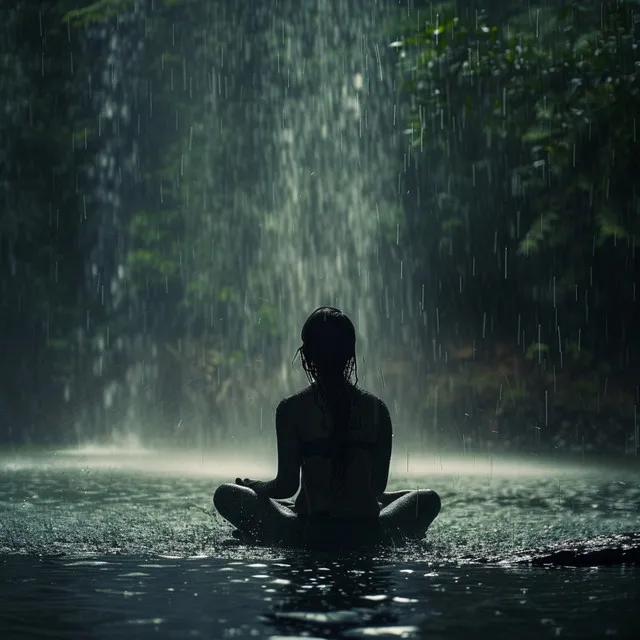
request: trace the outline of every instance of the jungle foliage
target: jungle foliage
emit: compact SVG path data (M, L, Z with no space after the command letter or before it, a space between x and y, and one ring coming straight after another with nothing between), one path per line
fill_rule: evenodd
M265 69L280 63L281 45L269 39L265 13L256 11L257 2L165 0L36 1L19 0L4 15L0 61L0 91L4 104L0 127L0 438L61 441L82 436L75 427L82 422L103 433L130 419L152 423L157 435L171 435L186 413L214 419L217 406L237 388L246 364L278 333L278 309L265 300L249 338L225 318L241 317L246 304L239 274L258 246L262 202L252 188L257 178L270 175L261 154L270 126L251 105L263 100L271 79ZM588 425L569 440L629 442L638 399L637 275L636 244L640 233L638 185L640 94L640 3L631 0L532 2L459 2L404 2L388 42L397 53L400 120L406 143L393 161L401 175L401 241L408 270L422 296L422 349L429 379L423 410L426 429L440 433L448 419L480 440L498 432L516 445L541 428L561 439L565 423ZM129 416L131 392L145 397L146 414ZM392 252L399 239L395 232L383 236Z
M485 424L505 422L505 411L521 422L525 411L531 428L545 427L579 411L594 428L611 417L601 410L604 402L625 426L617 441L633 436L635 408L638 403L638 356L636 282L638 268L635 254L640 232L638 185L640 90L640 5L636 2L593 2L534 3L524 12L504 3L500 16L479 10L464 18L450 2L425 8L417 28L414 21L398 46L406 101L410 106L405 187L409 238L419 238L423 250L414 250L431 305L426 313L439 318L438 340L454 352L472 343L471 363L452 375L460 383L449 399L455 414L468 416L475 396L492 417ZM508 377L494 374L506 360L516 362L508 368L520 396L519 411L507 392ZM450 371L439 355L439 372ZM480 390L491 379L491 393Z

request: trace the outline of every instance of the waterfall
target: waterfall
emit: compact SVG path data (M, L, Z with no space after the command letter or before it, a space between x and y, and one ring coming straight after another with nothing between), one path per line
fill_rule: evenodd
M301 325L312 310L323 305L337 306L351 317L356 327L360 383L368 389L387 396L380 363L395 341L403 339L398 331L408 274L386 273L392 264L387 248L395 239L402 216L398 203L396 131L401 129L396 111L395 62L384 27L389 16L389 4L370 2L334 2L322 0L299 7L283 2L277 12L270 6L270 24L263 35L275 48L265 64L264 97L270 132L263 154L267 169L255 186L259 238L255 254L246 264L247 297L245 302L253 315L266 303L277 310L278 325L271 343L272 362L279 363L275 396L293 392L303 379L290 362L299 345ZM251 348L246 335L242 348Z
M100 207L100 223L89 264L91 290L107 292L106 325L123 327L96 356L99 368L120 349L130 361L119 381L104 379L104 406L121 407L107 416L115 440L125 434L147 441L166 440L202 445L234 435L255 436L268 421L279 399L297 390L305 381L299 367L292 366L303 322L316 307L336 305L351 317L356 327L360 384L397 407L404 390L384 376L385 359L396 359L412 338L410 275L398 241L403 220L398 137L403 127L397 107L396 56L387 27L395 9L392 2L350 1L283 2L225 6L216 3L168 8L160 14L135 2L118 30L108 35L103 26L91 27L106 52L106 66L95 99L103 126L111 129L99 152L93 190ZM129 245L138 242L143 263L126 262ZM128 234L132 224L142 232L137 238Z

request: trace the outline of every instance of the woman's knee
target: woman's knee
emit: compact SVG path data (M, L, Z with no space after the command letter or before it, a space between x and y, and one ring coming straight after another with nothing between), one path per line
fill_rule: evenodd
M441 500L439 494L432 490L418 490L418 500L419 504L424 505L430 514L433 514L433 517L437 516L441 508Z
M222 514L227 513L232 500L232 496L236 493L236 486L230 483L226 483L217 487L213 495L213 505L218 512Z

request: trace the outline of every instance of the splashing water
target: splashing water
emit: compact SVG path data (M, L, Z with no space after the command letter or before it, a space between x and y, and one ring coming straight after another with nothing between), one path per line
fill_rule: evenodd
M106 326L127 315L132 334L99 336L94 373L99 379L121 352L126 352L127 374L116 380L105 373L103 388L92 403L98 408L82 415L76 429L79 441L121 441L132 434L146 444L166 437L189 445L259 433L279 399L304 385L304 377L291 363L305 317L318 306L336 305L353 318L358 338L359 380L364 387L383 397L394 411L397 427L411 420L421 392L415 381L419 296L411 290L412 272L400 245L403 217L397 172L402 119L397 110L396 57L390 26L395 15L393 3L321 1L301 8L293 1L248 10L235 6L221 22L212 7L200 8L203 32L180 35L180 24L155 37L170 39L174 58L162 58L157 78L143 77L148 45L141 36L148 16L138 4L127 18L118 19L122 32L111 38L97 27L93 37L109 51L102 79L93 83L93 102L108 133L99 149L99 169L90 185L102 204L96 235L98 240L87 275L87 288L100 293ZM177 173L170 179L158 174L158 194L143 194L141 214L129 201L128 190L136 197L139 169L169 144L144 132L154 126L162 137L170 120L178 151L169 154ZM176 271L136 290L127 283L132 267L125 262L138 242L123 231L132 222L144 231L140 252ZM147 245L156 235L169 237L171 245ZM235 25L242 36L234 39L219 26ZM173 93L181 91L188 101L174 103ZM168 106L153 92L168 91ZM224 136L236 137L236 147Z
M279 68L270 81L268 100L274 105L273 146L267 151L266 161L272 168L270 178L258 186L265 203L256 265L249 275L249 289L254 295L276 303L284 324L280 348L283 384L288 388L291 367L287 366L299 343L299 331L307 315L316 307L327 304L337 306L353 317L359 336L359 351L366 381L380 358L383 319L390 314L388 294L385 290L384 267L379 251L379 236L394 228L394 174L389 158L393 156L393 69L381 62L381 25L385 10L370 3L334 3L325 1L274 23L273 39L279 38L283 53Z

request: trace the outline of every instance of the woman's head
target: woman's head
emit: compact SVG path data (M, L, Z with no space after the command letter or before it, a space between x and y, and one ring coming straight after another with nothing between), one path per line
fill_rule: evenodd
M324 396L331 418L332 480L342 484L347 466L353 455L353 444L348 442L348 434L350 427L352 396L351 377L356 374L353 384L357 384L357 372L355 348L356 338L354 326L348 317L339 310L332 307L320 307L313 312L306 321L301 332L302 345L299 350L303 367L310 382L317 382L314 392L318 401L320 390ZM325 410L324 404L320 404L323 415Z
M303 368L310 380L326 384L338 383L343 381L350 382L353 374L357 374L355 347L356 341L355 329L350 319L339 310L333 307L320 307L313 312L304 323L301 334L302 345L299 349Z

